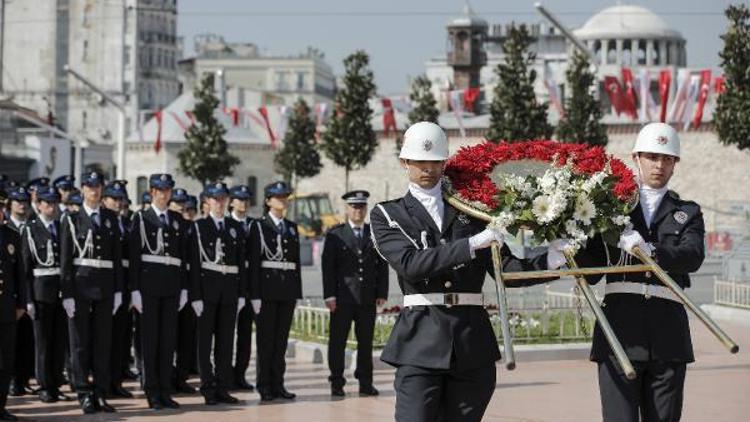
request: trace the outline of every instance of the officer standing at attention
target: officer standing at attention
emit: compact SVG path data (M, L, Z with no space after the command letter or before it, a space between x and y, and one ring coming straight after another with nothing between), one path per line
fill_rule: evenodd
M178 408L179 404L171 398L172 365L176 346L178 312L187 304L187 271L188 225L179 213L168 209L168 203L172 196L174 181L170 174L159 173L149 176L149 191L152 200L150 209L137 212L133 218L129 242L130 284L133 306L141 315L141 345L144 371L142 380L149 408L156 410L163 408Z
M110 396L122 398L133 398L132 394L122 386L124 379L124 367L127 367L127 360L130 349L126 348L130 343L129 338L132 334L132 316L128 305L131 300L128 288L123 288L123 304L114 314L112 326L112 341L110 366L111 374L111 386L109 392ZM116 180L104 186L102 204L106 208L116 213L120 236L121 248L125 257L122 259L123 277L127 281L129 262L127 256L130 221L122 215L123 202L127 197L125 186L126 181Z
M603 310L636 371L636 379L628 381L616 362L598 325L594 329L591 359L598 363L599 384L604 422L672 422L680 420L687 363L694 362L694 357L687 314L680 299L650 272L607 275ZM680 141L676 131L666 123L649 123L639 133L632 153L639 175L639 203L629 216L633 228L622 233L617 247L605 245L600 236L592 239L578 259L580 266L607 266L616 264L615 260L630 261L632 249L636 246L653 257L683 289L690 287L689 273L699 270L704 258L704 222L700 206L694 202L682 199L667 186L680 159ZM591 276L588 281L595 284L602 276Z
M69 330L73 369L73 383L84 413L115 412L114 408L107 403L105 397L111 385L110 365L112 336L112 317L122 304L122 293L124 284L122 264L123 254L121 248L118 214L100 206L102 192L103 176L95 171L84 175L82 182L83 204L79 212L67 214L60 226L60 245L61 285L63 305L69 319ZM93 375L93 386L89 381L89 375Z
M284 375L286 367L285 357L296 301L302 297L299 236L296 224L284 218L291 189L285 182L279 181L267 185L264 190L265 201L264 206L265 214L253 223L250 234L251 302L257 316L256 325L257 329L256 344L258 352L256 385L262 401L270 401L276 398L293 399L297 396L285 389L284 382Z
M370 225L366 224L368 191L356 190L345 194L341 197L346 203L347 222L330 229L326 235L322 256L322 266L323 288L326 305L331 312L328 351L328 363L330 371L331 392L332 396L345 396L343 388L346 381L343 375L346 343L352 322L354 322L357 342L357 367L354 375L359 380L359 395L374 396L380 394L372 384L373 376L372 352L374 327L377 307L385 304L388 296L388 264L378 255L373 246L370 234Z
M452 421L477 421L481 419L495 389L496 375L495 363L500 357L497 341L484 306L482 290L486 274L493 270L489 247L493 241L503 245L503 235L462 213L443 200L441 181L445 161L448 157L448 141L442 129L434 123L418 122L406 131L399 159L409 178L408 192L404 197L378 204L371 213L371 227L375 246L397 273L399 284L404 295L404 305L380 359L398 368L394 384L397 396L395 419L400 422L447 420ZM501 250L504 272L556 268L565 262L561 249L567 242L556 239L550 248L550 252L528 260L514 258L506 245ZM522 283L513 283L513 287L535 284L541 281L530 281Z
M191 394L195 394L195 389L187 383L197 350L196 335L196 319L194 311L191 306L183 306L178 313L177 331L175 355L175 366L173 370L173 387L178 393ZM181 188L173 189L172 197L169 202L169 210L180 213L187 224L187 231L186 235L189 243L193 227L193 218L186 218L185 210L189 197L185 189ZM184 258L189 260L189 254Z
M34 339L33 326L30 318L25 312L16 323L16 336L14 341L16 346L15 359L15 368L12 372L10 391L10 396L22 396L32 391L29 382L34 373ZM6 225L20 236L26 224L34 214L30 191L27 187L19 186L11 189L9 195L10 215Z
M75 181L75 177L71 175L64 175L55 179L52 183L52 185L57 191L60 196L59 207L60 212L58 217L61 217L63 212L66 210L65 205L67 201L69 196L75 189L74 183Z
M250 362L252 347L252 326L255 316L251 306L246 306L238 313L237 322L237 339L234 370L234 377L235 387L241 390L245 390L250 391L254 390L254 386L247 382L245 374ZM250 206L250 201L252 197L248 186L244 185L239 185L230 189L230 198L231 218L240 223L243 228L243 235L247 244L249 237L250 228L254 220L248 214ZM246 295L246 304L250 298ZM245 264L249 267L248 263Z
M191 304L198 318L198 359L201 382L200 389L207 405L215 405L219 403L233 404L239 401L227 392L233 386L232 356L235 325L238 313L245 305L246 291L248 287L245 248L244 230L241 224L230 218L225 218L228 192L225 183L214 183L207 186L204 190L209 207L209 215L195 222L191 242L190 278L191 282L190 291ZM214 365L211 364L212 348Z
M19 234L8 226L5 222L5 214L0 211L0 421L15 421L19 419L7 411L6 407L11 375L14 369L15 341L16 331L15 326L18 319L25 312L26 295L22 286L23 272L21 253L21 244Z
M60 263L59 234L60 224L57 218L59 195L53 187L40 187L37 193L38 202L36 218L26 224L21 234L24 269L24 281L28 295L26 309L33 322L34 339L36 344L35 357L36 377L39 388L38 394L41 401L47 403L71 400L60 392L59 387L64 384L63 373L65 362L65 348L68 343L64 336L67 334L66 319L60 297Z

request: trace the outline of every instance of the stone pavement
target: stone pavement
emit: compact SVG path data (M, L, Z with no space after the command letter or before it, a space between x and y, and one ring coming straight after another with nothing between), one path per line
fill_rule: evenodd
M81 416L77 405L72 403L41 404L35 397L10 398L9 409L26 421L152 421L178 418L182 421L241 421L286 422L350 421L361 422L392 420L394 406L393 369L376 369L375 382L382 395L376 398L359 398L356 393L356 382L351 375L347 398L334 400L329 395L326 366L290 359L287 375L287 387L299 395L295 402L276 402L260 405L257 393L236 393L243 402L234 406L204 406L199 396L179 396L175 398L183 405L178 411L150 411L140 390L134 400L111 400L119 413ZM498 364L498 386L484 420L506 422L581 422L601 420L595 365L587 361L570 361L519 362L517 370L509 372ZM750 328L720 322L721 326L740 344L741 350L737 355L730 355L697 320L691 319L697 362L689 366L686 387L686 398L683 421L733 422L750 420ZM132 391L136 385L127 385Z

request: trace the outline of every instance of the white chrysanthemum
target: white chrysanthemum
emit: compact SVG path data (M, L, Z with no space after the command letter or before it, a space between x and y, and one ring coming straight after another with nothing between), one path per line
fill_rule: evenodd
M539 180L538 178L539 187L542 192L546 194L551 194L554 190L557 183L554 174L551 170L547 170L543 176Z
M566 221L565 226L566 233L572 237L576 234L579 230L576 220L570 220Z
M505 230L514 223L516 218L515 215L509 212L501 212L498 216L494 217L490 223L488 224L488 228L499 230Z
M554 211L551 197L545 195L541 195L533 200L532 208L532 212L536 218L538 222L543 224L548 223L554 220L556 216Z
M631 224L631 221L629 216L625 215L620 215L616 216L611 218L611 219L614 224L618 226L627 226Z
M576 202L575 210L573 215L576 220L582 222L586 225L590 225L592 218L594 218L596 211L595 205L590 199L583 197L579 197Z
M581 188L584 192L589 193L597 186L601 185L607 175L604 171L600 171L591 176L583 183Z

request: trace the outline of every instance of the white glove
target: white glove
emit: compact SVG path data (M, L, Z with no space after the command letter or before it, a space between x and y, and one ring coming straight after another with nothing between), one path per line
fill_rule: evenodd
M28 303L26 306L26 312L32 320L35 319L35 305L32 303Z
M182 289L180 293L179 304L178 311L182 310L186 304L188 300L188 294L187 290L183 289Z
M618 248L625 250L629 254L633 255L633 248L637 246L647 254L651 257L653 250L653 246L645 242L642 236L637 231L630 229L632 230L625 230L621 235L618 244L617 243Z
M245 305L246 303L246 299L243 297L239 297L238 299L238 303L237 312L239 313Z
M191 303L191 305L197 317L199 317L203 314L204 305L202 300L196 300Z
M547 269L557 269L564 265L567 261L563 253L564 250L571 248L573 242L569 239L556 239L549 243L547 258Z
M75 300L72 298L65 298L67 299L63 299L62 304L65 310L68 317L72 319L74 317L75 311Z
M498 242L498 247L502 247L504 243L504 235L498 231L488 228L483 231L473 236L469 240L469 244L472 251L486 248L491 246L492 242Z
M136 290L131 293L131 307L135 309L138 313L142 313L143 311L142 298L140 292L141 291Z
M112 314L114 315L122 304L122 293L120 292L115 292L114 294L114 298Z
M261 300L259 299L251 299L251 304L255 314L259 314L261 310Z

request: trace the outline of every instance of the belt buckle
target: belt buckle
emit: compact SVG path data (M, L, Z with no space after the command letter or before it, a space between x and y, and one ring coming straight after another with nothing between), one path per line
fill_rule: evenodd
M650 285L646 284L644 284L643 287L643 294L646 300L650 299L652 297L651 292Z
M451 306L458 305L459 303L459 298L458 294L454 293L448 293L444 294L444 301L446 306Z

